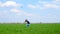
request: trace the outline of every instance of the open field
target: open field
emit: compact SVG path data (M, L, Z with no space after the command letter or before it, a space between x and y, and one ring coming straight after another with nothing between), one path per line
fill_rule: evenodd
M60 34L60 24L58 23L54 23L56 24L31 24L29 28L28 27L27 29L25 24L0 24L0 34Z

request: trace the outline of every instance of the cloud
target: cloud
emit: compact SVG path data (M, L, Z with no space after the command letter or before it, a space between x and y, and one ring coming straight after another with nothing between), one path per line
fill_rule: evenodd
M0 7L7 7L11 6L15 7L22 6L22 4L19 4L13 1L8 1L4 3L0 2Z
M54 2L60 2L60 0L54 0Z
M60 9L60 0L55 0L51 2L42 1L38 1L38 4L32 5L34 4L30 4L29 3L28 8L33 9L46 9L50 8L55 9Z
M15 14L19 16L20 15L24 15L25 12L23 10L19 10L14 8L9 10L13 13L17 13Z
M60 0L54 0L53 3L58 4L60 5Z
M23 11L13 8L15 9L11 9L10 11L17 13L21 12Z
M0 7L2 4L2 2L0 2Z
M28 4L28 8L35 9L39 7L39 5L36 5Z
M17 14L15 15L19 15L17 16L21 15L28 16L32 16L32 14L30 13L28 13L22 10L19 10L14 8L10 10L12 12Z
M15 15L16 19L18 17L24 19L32 20L33 18L33 20L39 18L41 17L39 17L35 14L33 13L29 13L25 11L16 9L11 9L11 12L15 13L16 17Z
M36 6L29 4L28 7L34 9L36 8Z
M58 3L57 5L58 1L60 2L60 0L58 0L56 0L56 1L49 3L50 2L42 1L43 2L39 1L39 3L43 4L43 5L42 9L44 6L45 9L50 8L56 9L60 9L60 5ZM55 2L56 2L57 3L53 3Z
M59 9L60 9L60 6L53 4L45 4L44 6L47 8Z

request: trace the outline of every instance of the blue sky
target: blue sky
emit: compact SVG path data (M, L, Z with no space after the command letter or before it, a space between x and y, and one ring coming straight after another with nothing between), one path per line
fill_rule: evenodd
M0 22L24 22L25 19L28 19L31 23L34 22L60 22L60 0L0 0Z

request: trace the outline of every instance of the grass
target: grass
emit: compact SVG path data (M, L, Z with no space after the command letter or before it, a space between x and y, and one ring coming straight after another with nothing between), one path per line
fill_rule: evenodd
M28 27L27 29L25 24L0 24L0 34L60 34L60 24L58 23L54 24L31 24L29 28Z

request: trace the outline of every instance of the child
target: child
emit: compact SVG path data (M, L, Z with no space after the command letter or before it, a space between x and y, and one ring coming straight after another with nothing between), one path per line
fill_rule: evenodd
M30 22L26 19L25 21L26 23L26 27L29 27L30 26Z

